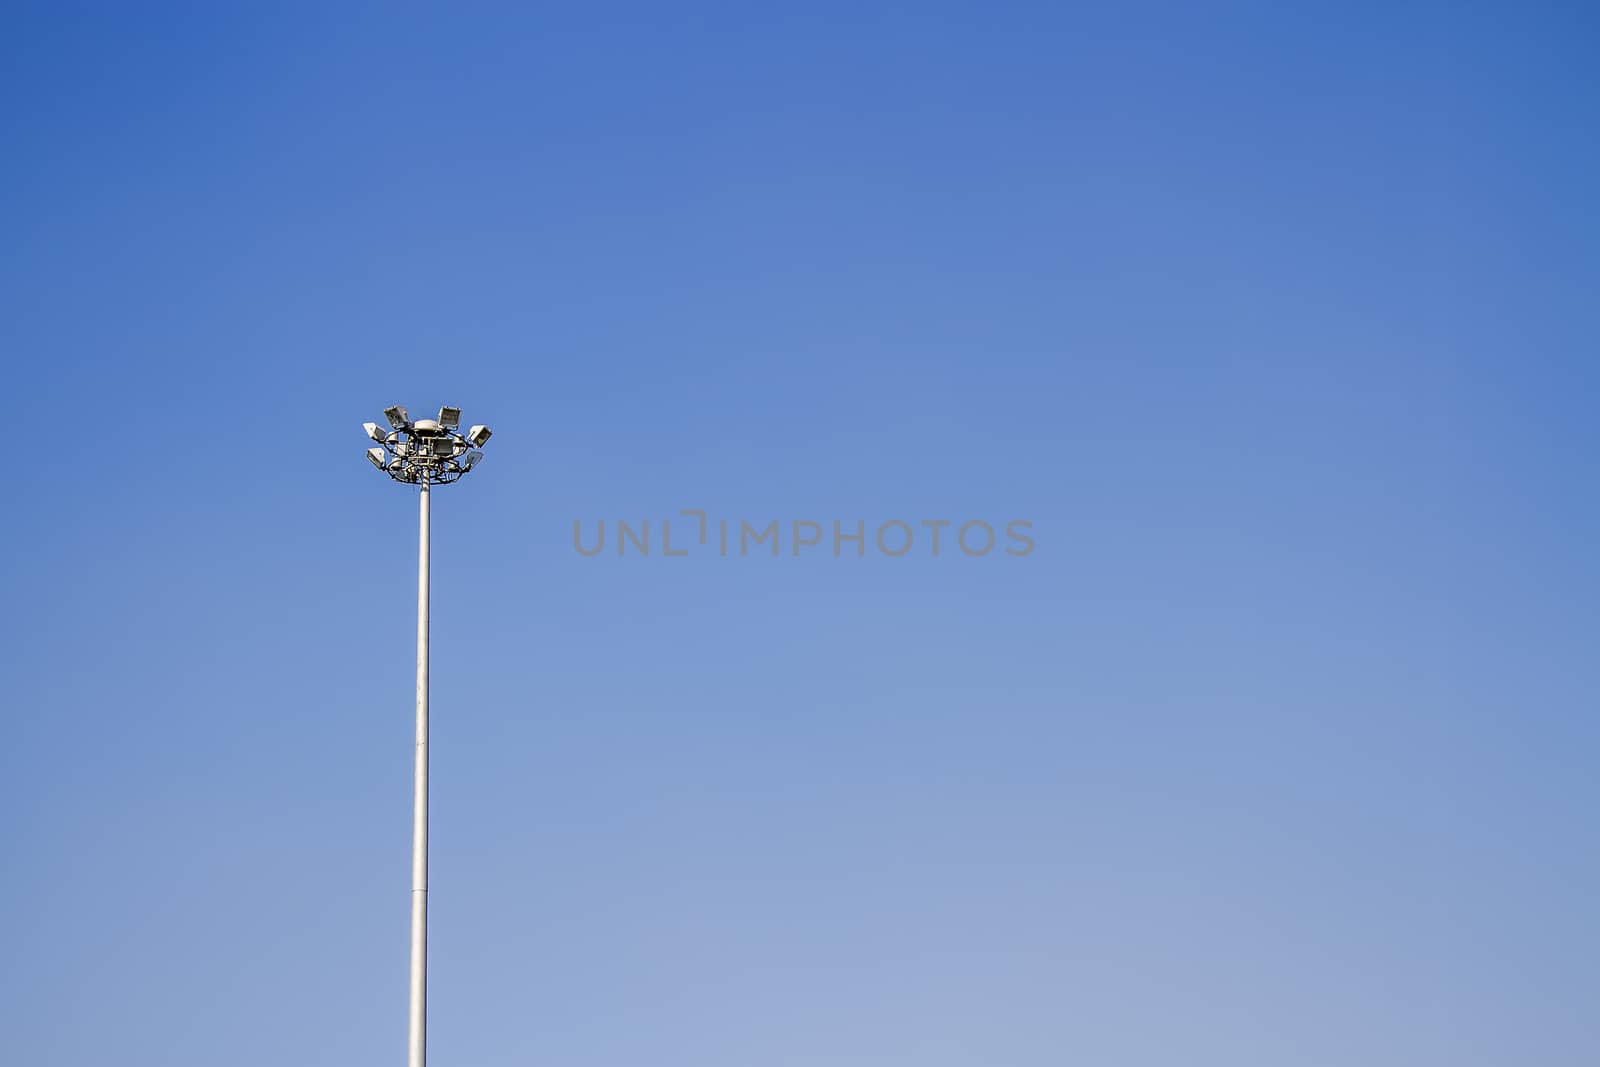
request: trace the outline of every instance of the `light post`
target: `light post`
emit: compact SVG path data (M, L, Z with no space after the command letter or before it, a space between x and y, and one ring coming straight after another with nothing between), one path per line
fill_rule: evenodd
M408 1067L426 1067L426 952L428 865L429 606L430 578L430 486L453 482L468 473L482 459L481 447L492 434L483 424L471 427L465 435L459 434L460 408L442 407L437 418L411 421L404 407L396 406L386 409L387 430L374 423L363 423L363 429L379 446L367 449L368 460L398 482L420 486L416 699L415 734Z

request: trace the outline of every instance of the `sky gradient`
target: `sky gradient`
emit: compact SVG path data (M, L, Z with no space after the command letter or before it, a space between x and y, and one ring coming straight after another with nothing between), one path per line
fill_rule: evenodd
M6 603L0 1061L37 1065L380 1067L405 1055L416 497L366 465L360 424L389 404L454 405L497 430L481 468L435 495L431 1059L476 1067L1172 1067L1587 1067L1600 1060L1600 785L1597 445L1600 107L1594 13L1559 4L831 5L5 5L0 14L0 340L14 431L0 566ZM881 556L580 556L572 523L662 521L689 507L735 521L1032 521L1033 554Z

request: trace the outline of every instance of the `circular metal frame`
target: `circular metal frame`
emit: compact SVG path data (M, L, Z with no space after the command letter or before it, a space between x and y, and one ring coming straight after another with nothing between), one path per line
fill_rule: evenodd
M396 481L408 484L448 484L461 478L482 458L482 452L474 448L459 431L441 426L432 420L422 420L424 425L409 421L403 426L387 433L379 443L384 453L383 471Z

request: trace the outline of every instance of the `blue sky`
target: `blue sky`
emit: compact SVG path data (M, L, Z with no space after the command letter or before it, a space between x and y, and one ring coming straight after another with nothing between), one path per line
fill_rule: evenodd
M14 422L3 544L6 668L0 1059L28 1064L387 1065L404 1054L415 498L365 465L359 424L390 404L456 404L497 430L481 469L435 497L432 1053L436 1063L694 1066L1592 1065L1597 1053L1597 745L1597 278L1595 18L1579 5L893 5L304 6L6 5L0 30L0 341ZM572 522L661 520L686 507L735 520L1031 520L1031 556L580 557Z

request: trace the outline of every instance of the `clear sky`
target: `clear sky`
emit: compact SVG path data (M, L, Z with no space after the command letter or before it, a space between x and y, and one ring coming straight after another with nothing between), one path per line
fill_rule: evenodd
M1588 1067L1600 1058L1600 724L1600 537L1596 17L1581 4L338 5L6 5L0 17L0 344L11 424L4 530L0 1061L31 1065L380 1067L405 1055L416 498L366 465L360 424L389 404L457 404L498 431L479 470L435 495L433 1061L478 1067L1239 1067ZM579 556L572 522L660 521L687 507L735 521L1032 521L1032 555L846 554Z

